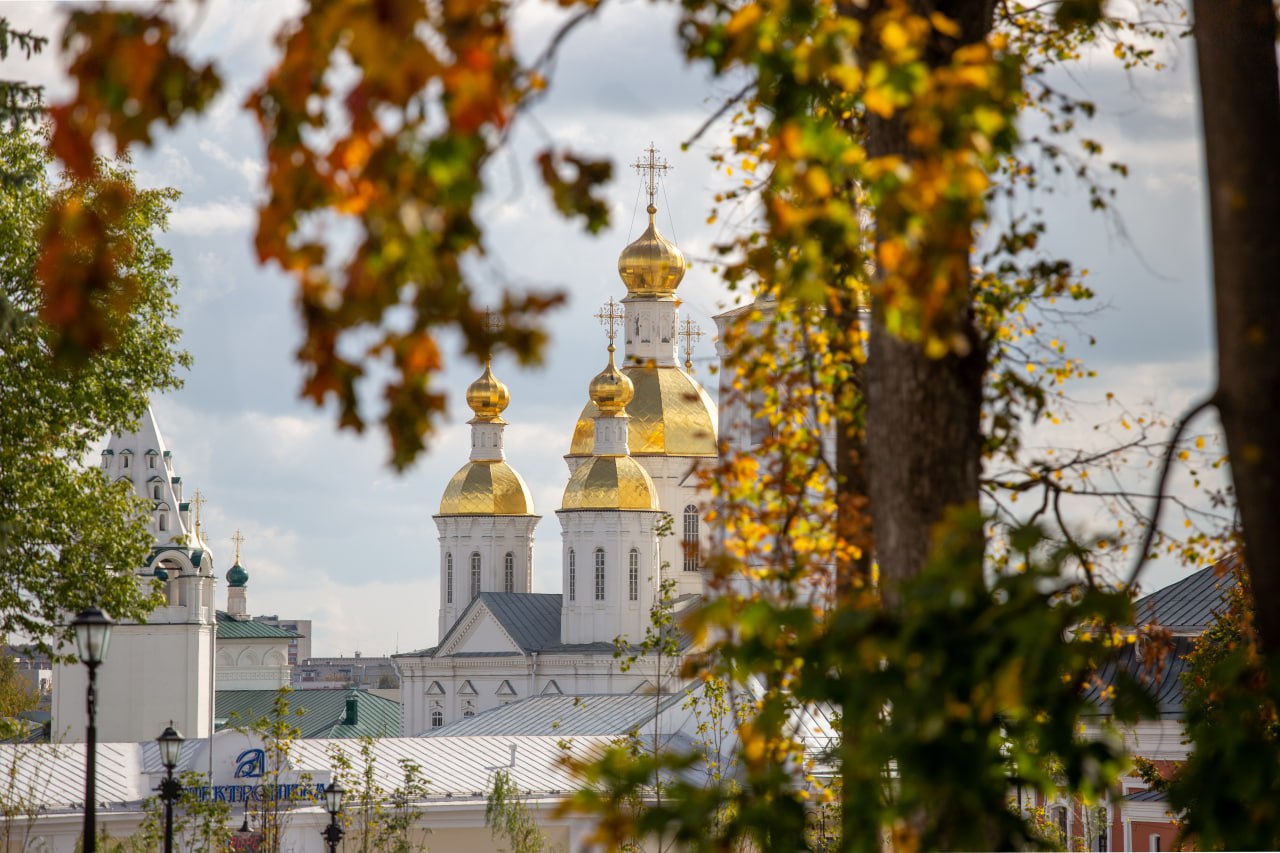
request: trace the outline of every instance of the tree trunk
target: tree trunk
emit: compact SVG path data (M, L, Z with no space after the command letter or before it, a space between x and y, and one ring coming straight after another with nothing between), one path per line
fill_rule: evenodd
M1263 647L1270 657L1280 653L1280 453L1280 234L1280 85L1277 78L1275 13L1270 0L1195 0L1193 8L1211 219L1219 378L1217 401L1227 441L1244 539L1245 561L1250 575Z
M980 415L986 354L973 327L967 299L959 300L961 315L950 319L953 327L968 330L968 351L933 359L925 353L923 342L904 340L885 329L880 305L873 302L867 382L867 472L877 560L886 604L894 606L898 585L920 573L931 551L933 529L949 508L973 504L978 500L981 445ZM949 63L958 46L984 41L992 24L992 0L914 0L912 8L925 16L937 10L959 25L960 35L954 40L935 32L928 47L928 61L933 68ZM909 146L900 112L885 120L871 113L868 125L868 154L873 157L897 155L909 163L921 156ZM968 270L971 238L950 249L963 255L959 268ZM874 1L858 14L867 22L887 4ZM952 282L967 295L970 281Z

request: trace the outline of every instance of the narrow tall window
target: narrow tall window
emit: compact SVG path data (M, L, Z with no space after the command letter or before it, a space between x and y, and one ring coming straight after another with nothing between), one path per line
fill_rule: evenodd
M451 553L446 553L446 603L453 603L453 562Z
M631 548L629 555L629 601L638 601L639 585L639 553L637 548Z
M168 516L166 512L161 512L158 516L158 527L159 531L163 532L168 530Z
M147 460L149 469L156 469L156 457L153 453L153 455L148 455Z
M597 548L594 553L595 583L595 601L605 601L605 551L601 548Z
M126 469L130 467L131 454L125 453L122 457L122 467Z
M153 495L153 499L157 500L161 500L161 486L158 484L154 484L152 491Z
M431 711L431 728L439 728L443 726L444 722L444 716L442 710L436 709Z
M478 552L472 552L470 559L470 598L474 599L480 594L481 580L481 558Z
M575 552L571 548L568 553L568 595L569 601L576 601L576 575Z
M684 571L697 571L699 567L699 517L697 507L691 504L685 507L683 515L683 546L684 552L683 565Z
M513 553L509 552L505 555L504 562L504 581L505 591L510 593L515 591L515 581L514 558Z

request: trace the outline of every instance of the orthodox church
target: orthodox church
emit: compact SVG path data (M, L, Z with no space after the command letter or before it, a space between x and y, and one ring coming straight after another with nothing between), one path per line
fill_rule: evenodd
M533 532L540 520L525 482L506 459L502 443L509 392L488 366L467 391L472 439L470 459L447 484L435 519L440 541L440 643L432 648L398 655L405 735L421 734L486 710L531 697L676 692L681 657L688 651L688 638L681 638L676 655L643 653L639 647L651 625L653 606L665 595L676 614L696 605L705 588L698 558L709 540L704 520L709 499L698 470L718 455L716 403L677 359L678 338L698 335L692 322L679 323L676 293L687 265L679 249L659 233L655 223L657 178L665 168L651 147L637 167L647 174L649 227L621 253L617 268L627 291L620 306L611 299L599 316L608 329L607 365L587 384L588 400L578 419L565 460L570 474L556 515L562 532L562 583L558 593L535 593L531 586ZM619 367L614 346L619 323L625 350Z

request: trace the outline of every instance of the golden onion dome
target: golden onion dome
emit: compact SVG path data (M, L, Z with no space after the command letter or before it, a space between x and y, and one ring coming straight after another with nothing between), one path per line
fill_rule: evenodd
M718 453L717 434L718 415L715 404L699 383L678 367L626 366L622 371L634 384L634 396L627 406L629 421L628 444L631 455L705 456L712 457ZM570 456L589 456L593 453L595 428L594 419L599 412L597 405L589 402L580 414L573 436L570 451Z
M600 413L607 415L617 415L622 413L633 398L635 389L631 380L616 367L614 359L614 347L611 343L609 347L609 359L607 367L590 382L589 389L589 397Z
M629 456L598 456L578 468L571 477L564 492L561 510L660 510L654 485L650 476L638 462Z
M467 404L474 411L476 420L493 422L500 420L500 416L510 403L510 395L506 385L496 378L492 372L490 365L486 363L484 373L469 386L466 393Z
M455 474L446 487L439 510L439 515L533 515L533 502L527 486L519 474L505 462L480 460L468 462Z
M657 208L651 203L648 208L649 224L644 233L622 251L618 261L619 274L626 285L630 296L647 296L668 297L673 296L686 270L686 261L680 250L657 231L654 216Z

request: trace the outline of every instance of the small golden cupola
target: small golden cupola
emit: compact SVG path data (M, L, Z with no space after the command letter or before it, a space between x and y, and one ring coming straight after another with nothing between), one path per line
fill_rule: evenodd
M510 403L510 395L506 386L494 376L490 364L486 362L485 371L467 388L466 399L475 416L469 421L472 428L471 458L453 477L445 488L438 515L532 515L534 511L532 498L523 479L505 460L503 445L503 429L507 423L500 417Z
M485 372L469 386L466 393L467 404L472 409L476 421L496 422L501 420L501 415L509 405L510 395L506 385L494 376L490 363L486 362Z
M674 297L676 290L686 271L686 261L681 251L657 230L655 222L656 206L651 203L647 208L649 218L648 227L639 238L626 247L619 256L618 265L619 273L631 297L646 297L667 298Z
M614 360L613 331L611 326L608 366L591 381L589 388L591 400L598 412L595 418L593 458L573 471L565 490L560 510L660 510L656 489L649 473L628 453L628 416L625 409L634 396L634 384L616 365Z

